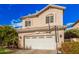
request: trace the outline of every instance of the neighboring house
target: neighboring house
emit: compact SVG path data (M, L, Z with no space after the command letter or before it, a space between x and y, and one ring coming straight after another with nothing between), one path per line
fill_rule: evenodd
M72 29L79 29L79 20L78 20L72 25ZM79 38L71 38L71 40L79 42Z
M72 25L73 27L73 29L79 29L79 20L77 21Z
M59 47L62 45L60 44L64 42L64 32L63 19L63 15L65 7L54 5L49 5L47 6L38 12L34 14L28 16L24 16L20 18L24 21L22 21L23 28L22 28L18 30L19 38L19 47L21 48L25 48L28 49L26 48L37 49L45 49L52 50L56 50L56 41L57 43L58 48ZM55 26L58 28L55 29ZM57 29L57 31L55 31L56 29Z

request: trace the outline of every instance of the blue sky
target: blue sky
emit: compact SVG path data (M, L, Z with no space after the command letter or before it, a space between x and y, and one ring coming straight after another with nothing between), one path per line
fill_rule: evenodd
M48 4L0 4L0 25L10 25L12 20L16 20L16 21L20 22L19 19L21 16L26 16L24 15L35 13L35 12L40 10L46 6ZM64 11L64 25L76 22L79 18L79 5L77 4L58 4L58 5L66 7L66 9Z

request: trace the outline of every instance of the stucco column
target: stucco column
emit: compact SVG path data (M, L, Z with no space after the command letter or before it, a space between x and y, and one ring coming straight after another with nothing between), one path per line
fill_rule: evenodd
M19 48L24 48L24 40L23 42L24 39L22 34L20 35L19 33L19 42L18 40L19 45L18 43Z

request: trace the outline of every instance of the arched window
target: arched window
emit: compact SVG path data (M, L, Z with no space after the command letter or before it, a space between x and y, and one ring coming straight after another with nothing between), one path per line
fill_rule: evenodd
M46 23L53 23L54 19L54 15L52 14L50 14L46 16Z

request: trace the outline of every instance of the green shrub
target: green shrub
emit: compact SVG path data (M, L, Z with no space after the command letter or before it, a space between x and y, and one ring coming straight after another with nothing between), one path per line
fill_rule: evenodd
M10 49L6 48L0 48L0 54L7 54L15 52L14 51Z
M68 54L79 54L79 42L67 42L63 43L60 50L63 52L61 53Z
M75 38L79 38L79 29L72 29L70 30L66 30L64 34L65 35L64 38L66 39Z

